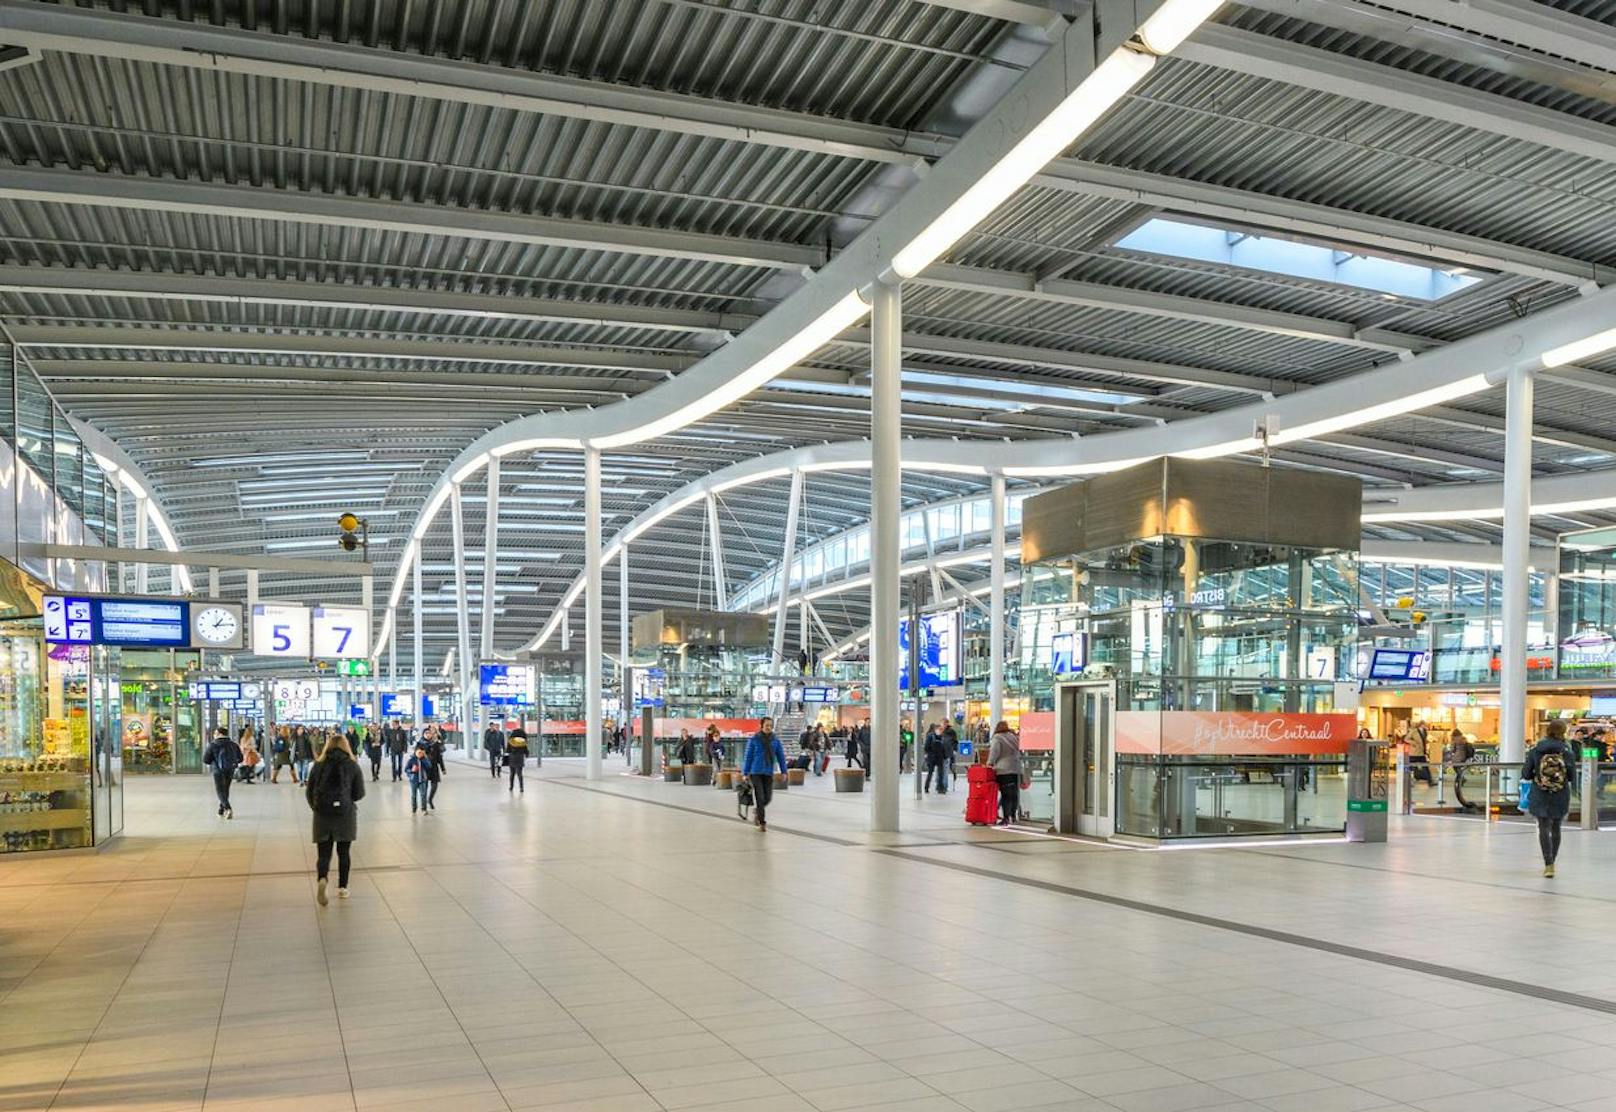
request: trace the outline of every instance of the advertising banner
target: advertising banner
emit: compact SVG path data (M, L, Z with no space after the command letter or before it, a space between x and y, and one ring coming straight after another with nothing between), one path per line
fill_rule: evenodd
M1317 714L1272 712L1118 711L1115 717L1115 752L1185 756L1332 755L1345 753L1358 728L1355 714Z

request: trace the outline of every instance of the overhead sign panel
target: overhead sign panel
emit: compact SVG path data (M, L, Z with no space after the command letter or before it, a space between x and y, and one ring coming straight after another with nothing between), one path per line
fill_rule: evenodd
M533 704L534 670L531 665L497 664L482 664L480 668L479 681L480 702L484 705L495 706L526 706Z
M321 606L313 609L313 656L320 659L361 659L370 656L370 612L363 607Z
M192 644L189 604L185 601L111 597L46 595L42 601L45 641L55 644L97 644L128 647L185 648Z
M252 652L256 655L307 660L310 656L310 626L308 609L302 605L274 603L261 603L254 606L252 618Z

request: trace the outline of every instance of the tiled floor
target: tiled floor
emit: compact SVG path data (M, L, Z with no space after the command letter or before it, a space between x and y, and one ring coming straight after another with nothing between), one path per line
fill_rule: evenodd
M575 763L554 762L517 798L471 767L455 766L432 817L410 817L402 787L382 782L363 806L353 900L315 907L306 808L289 784L238 789L236 821L217 820L202 779L129 781L127 837L101 856L0 860L0 1109L272 1110L723 1109L729 1112L1007 1110L1350 1112L1401 1105L1432 1112L1616 1111L1616 974L1609 960L1616 834L1568 834L1559 881L1538 878L1529 831L1457 820L1410 820L1386 847L1323 845L1143 852L963 828L960 795L908 803L905 835L873 839L859 832L868 797L832 797L826 780L779 796L767 836L731 820L731 801L716 791L612 776L586 786ZM1174 910L1306 936L1288 943L1173 916ZM1582 994L1577 1004L1541 999L1536 985ZM1328 951L1332 943L1376 952L1377 961ZM1468 971L1503 977L1515 985L1466 983ZM1399 966L1403 957L1443 967L1424 973Z

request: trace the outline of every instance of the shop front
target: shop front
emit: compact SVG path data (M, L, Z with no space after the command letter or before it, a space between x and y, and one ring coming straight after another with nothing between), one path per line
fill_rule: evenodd
M1166 459L1030 498L1024 508L1021 645L1025 672L1034 653L1052 678L1050 709L1022 713L1020 723L1030 787L1023 800L1023 815L1062 832L1159 840L1254 835L1340 834L1346 825L1345 754L1356 732L1357 684L1350 679L1357 642L1359 493L1356 481L1229 462Z

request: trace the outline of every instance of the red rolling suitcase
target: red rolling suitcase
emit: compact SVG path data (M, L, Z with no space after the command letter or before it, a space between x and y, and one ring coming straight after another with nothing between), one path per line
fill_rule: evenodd
M966 821L973 825L995 825L999 816L999 791L997 781L992 769L985 765L971 765L967 774L969 789L965 812Z

